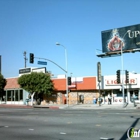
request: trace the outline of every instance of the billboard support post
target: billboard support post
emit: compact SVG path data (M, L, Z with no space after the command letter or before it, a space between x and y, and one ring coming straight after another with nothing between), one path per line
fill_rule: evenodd
M122 46L121 48L121 60L122 68L121 72L122 84L122 88L123 100L123 107L125 102L124 101L124 79L123 75L124 77L123 70L123 59Z
M123 47L122 45L121 50L121 62L122 68L121 72L122 84L122 88L123 102L123 108L125 106L125 102L124 89L124 68L123 55L123 50L122 52ZM127 30L127 31L124 35L122 39L124 40L124 38L126 35L130 30Z

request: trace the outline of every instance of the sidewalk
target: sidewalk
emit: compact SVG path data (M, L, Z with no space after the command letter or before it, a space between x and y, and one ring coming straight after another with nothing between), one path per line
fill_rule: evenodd
M133 104L129 104L125 107L123 107L122 103L121 105L119 104L111 104L113 105L104 104L100 106L97 104L83 104L67 105L68 104L62 105L53 104L47 105L33 105L35 106L24 105L8 104L0 104L0 108L40 108L55 109L128 109L126 110L133 109L140 109L140 105L139 105L136 107L135 108Z
M59 105L55 104L53 105L34 105L34 108L43 108L58 109L140 109L140 107L134 107L134 105L132 104L128 104L127 107L123 107L122 103L121 105L119 104L120 105L116 104L111 105L105 104L104 104L100 106L97 104L82 104L68 105Z
M34 108L31 106L24 105L14 104L0 104L0 108Z

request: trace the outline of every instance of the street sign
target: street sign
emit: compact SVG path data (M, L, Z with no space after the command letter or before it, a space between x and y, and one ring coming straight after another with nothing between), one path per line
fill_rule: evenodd
M47 62L43 61L38 61L38 64L43 65L47 65Z

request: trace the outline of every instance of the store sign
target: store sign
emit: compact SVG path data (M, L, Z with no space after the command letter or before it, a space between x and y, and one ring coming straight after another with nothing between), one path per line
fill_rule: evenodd
M30 74L32 72L39 72L46 73L46 67L43 67L39 68L29 68L19 69L19 77L25 74Z
M97 72L98 82L101 82L101 63L99 61L97 64Z
M39 72L46 73L46 67L42 67L40 68L36 68L32 69L32 72Z
M68 88L71 89L72 88L76 88L76 85L68 85Z
M31 72L31 68L26 68L24 69L19 69L19 74L31 73L29 72Z
M109 86L112 85L118 85L117 82L117 80L109 79L105 79L105 85ZM137 79L135 78L136 79L130 79L128 84L127 82L127 84L136 85L137 83ZM125 82L124 80L124 84L126 84L126 80Z

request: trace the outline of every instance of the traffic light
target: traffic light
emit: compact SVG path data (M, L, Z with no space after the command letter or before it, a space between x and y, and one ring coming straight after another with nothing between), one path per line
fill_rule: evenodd
M126 83L129 83L129 71L126 70L125 73L126 79Z
M117 82L119 85L121 81L120 78L120 70L117 70L116 74L117 76Z
M68 79L68 85L71 85L71 77L66 78Z
M34 54L32 53L30 53L30 63L34 63Z

